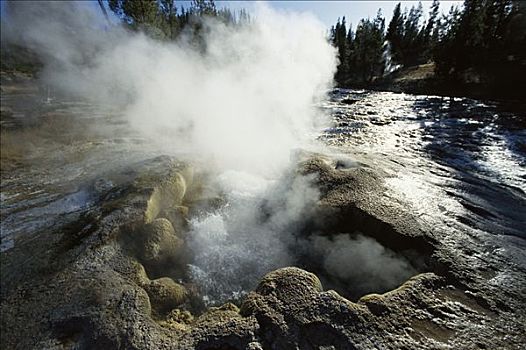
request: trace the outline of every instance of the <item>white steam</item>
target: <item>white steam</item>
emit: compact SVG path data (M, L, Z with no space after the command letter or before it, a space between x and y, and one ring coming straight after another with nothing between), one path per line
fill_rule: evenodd
M312 178L307 176L293 177L285 177L279 180L266 180L249 174L237 172L236 174L226 173L219 177L218 182L228 193L228 205L209 215L192 221L188 244L195 254L194 260L190 271L193 279L198 280L203 293L209 298L208 302L215 303L237 298L255 287L258 280L270 271L278 268L298 264L295 250L296 240L295 236L301 229L307 218L313 215L319 194L312 184ZM249 186L239 186L246 183Z
M315 105L332 85L337 60L335 50L326 39L324 26L311 15L276 12L264 5L257 5L251 24L239 26L228 26L210 19L204 23L205 50L194 48L184 36L175 42L156 41L142 34L129 32L118 26L109 26L93 7L80 2L23 2L9 5L6 21L2 23L3 38L30 46L44 61L43 81L70 95L116 106L127 118L134 133L140 132L158 152L166 154L189 154L200 160L206 160L211 169L218 169L217 184L227 195L228 205L219 211L194 220L188 243L195 255L191 273L207 294L216 299L226 299L253 287L258 278L273 269L295 263L288 249L303 215L314 207L319 195L309 184L309 179L300 177L290 183L277 182L289 168L292 151L314 140L313 134L324 119ZM262 212L263 205L268 207L267 213Z
M309 140L314 127L321 119L313 105L331 85L336 63L335 51L325 38L323 25L309 14L279 13L263 5L257 6L253 23L241 26L230 26L211 20L205 22L204 39L207 48L204 53L187 44L184 37L173 43L155 41L141 34L127 32L117 26L108 27L101 15L97 16L94 7L81 2L33 3L22 2L7 9L7 20L2 29L4 38L25 43L35 50L46 62L43 79L61 90L99 102L120 106L134 129L139 131L164 153L184 152L209 157L221 168L267 173L281 169L288 163L290 151Z
M386 291L399 285L417 272L405 258L386 248L375 240L360 234L352 237L348 234L340 234L329 238L321 236L313 237L308 244L307 249L314 255L323 257L323 267L327 274L347 285L349 290L359 294L361 293Z
M116 107L125 115L133 132L142 134L152 149L165 154L189 154L219 171L216 184L226 193L228 205L215 212L193 220L187 244L196 255L189 272L200 283L206 295L220 301L235 297L252 288L257 280L272 269L297 263L296 236L304 222L311 216L318 200L318 193L308 178L285 173L290 165L291 152L313 140L313 133L323 120L315 104L331 86L337 62L335 51L326 38L323 25L310 15L275 12L265 6L257 6L251 24L232 27L210 20L205 23L204 38L206 51L196 49L183 37L176 42L160 42L106 23L95 7L82 2L24 2L10 3L2 21L2 41L22 43L35 51L45 64L41 77L44 83L51 85L58 91ZM325 268L341 280L392 286L391 276L409 275L413 272L407 263L392 256L376 243L363 237L352 241L346 236L337 236L334 241L324 238L314 238L309 249L324 257ZM369 275L358 275L368 269Z

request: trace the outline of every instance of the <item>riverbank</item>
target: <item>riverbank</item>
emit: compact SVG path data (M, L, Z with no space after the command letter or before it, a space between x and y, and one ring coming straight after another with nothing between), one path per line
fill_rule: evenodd
M347 84L345 88L353 88L366 89L380 91L387 91L420 95L431 95L461 97L467 97L476 99L502 101L517 109L524 109L524 98L521 94L523 90L516 86L493 86L486 83L480 82L478 77L469 77L470 82L450 81L436 76L434 63L427 63L421 65L404 68L398 70L384 77L379 78L368 84Z

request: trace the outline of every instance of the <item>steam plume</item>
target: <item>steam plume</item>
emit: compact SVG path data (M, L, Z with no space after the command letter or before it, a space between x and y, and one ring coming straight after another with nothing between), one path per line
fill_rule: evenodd
M69 95L115 106L125 115L133 132L142 134L154 150L166 154L188 153L215 165L218 170L217 183L227 194L229 205L216 212L192 220L188 244L196 256L190 268L192 277L202 285L206 295L219 300L234 298L252 287L262 275L275 268L297 263L292 247L303 218L311 215L319 196L310 178L287 175L292 150L302 147L312 139L313 129L324 119L313 106L331 86L337 60L335 50L325 38L323 25L310 15L275 12L265 6L257 6L253 23L239 27L231 27L209 19L204 24L205 52L188 44L184 36L175 42L158 42L140 33L129 32L118 26L108 26L103 17L95 13L95 8L80 2L39 2L11 2L6 18L2 22L2 40L24 44L34 50L44 62L42 81ZM397 274L408 267L388 256L376 245L363 238L353 241L339 237L334 242L321 237L312 242L314 251L325 256L325 267L342 279L356 278L352 272L364 262L374 270L374 278L385 284L392 284L390 280L381 279L378 262Z
M336 62L335 52L324 36L323 26L314 18L306 14L278 13L264 6L257 6L255 20L249 25L234 27L211 20L205 21L204 40L207 48L204 53L188 44L184 37L176 42L166 43L155 41L139 33L128 32L117 26L108 28L103 16L97 16L94 8L79 2L20 2L12 5L2 29L4 39L24 43L36 51L45 62L43 80L61 90L79 96L122 108L134 129L139 131L166 154L184 150L211 158L225 169L235 168L257 172L279 169L288 163L289 152L307 140L318 117L312 105L331 84Z

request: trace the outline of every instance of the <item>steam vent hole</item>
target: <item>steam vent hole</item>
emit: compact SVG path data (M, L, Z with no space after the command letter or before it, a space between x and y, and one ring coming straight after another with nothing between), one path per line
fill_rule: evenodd
M344 212L337 221L315 229L300 240L300 249L297 256L298 266L317 275L322 283L325 290L333 289L348 299L354 301L365 295L373 293L383 293L396 288L412 277L423 272L430 271L430 259L433 249L431 245L420 237L407 237L395 231L392 226L355 207Z
M202 215L198 225L187 234L191 258L188 273L190 280L196 283L206 306L217 306L229 301L238 305L247 293L255 288L264 275L276 269L287 266L295 266L316 274L322 283L324 290L332 289L353 302L369 293L383 293L398 287L414 275L427 271L432 250L431 246L420 237L408 237L399 233L390 225L355 207L346 209L338 215L324 218L324 214L315 210L309 214L314 220L303 217L298 222L292 221L276 228L276 212L286 212L278 203L273 202L270 210L268 203L262 205L263 209L255 221L240 227L228 220L240 219L230 212L213 211Z

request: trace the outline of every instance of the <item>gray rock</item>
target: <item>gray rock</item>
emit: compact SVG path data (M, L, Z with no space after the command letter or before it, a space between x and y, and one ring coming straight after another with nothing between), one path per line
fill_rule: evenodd
M184 250L184 236L165 216L185 202L193 175L189 166L164 157L134 166L134 170L106 176L113 185L99 203L73 225L42 231L30 239L17 241L15 247L1 255L1 348L150 349L378 349L500 348L519 349L525 346L525 273L504 254L484 254L484 247L478 240L459 231L442 232L416 219L403 201L385 195L384 173L371 164L336 169L336 161L311 154L300 160L298 173L315 174L321 194L316 218L311 218L313 232L337 233L359 231L404 256L422 272L392 291L363 296L354 302L340 295L353 286L341 286L342 292L322 289L320 278L310 272L294 267L287 267L268 273L254 291L250 292L238 308L231 304L198 312L191 301L199 297L194 288L178 281L177 272L184 278L184 264L174 267ZM467 249L479 258L461 253ZM199 202L199 197L192 193L192 202Z
M175 260L180 253L183 246L183 242L182 238L177 236L173 227L169 220L162 218L157 218L151 224L146 224L140 234L141 236L138 240L139 257L145 262L150 265L163 264L171 260Z

